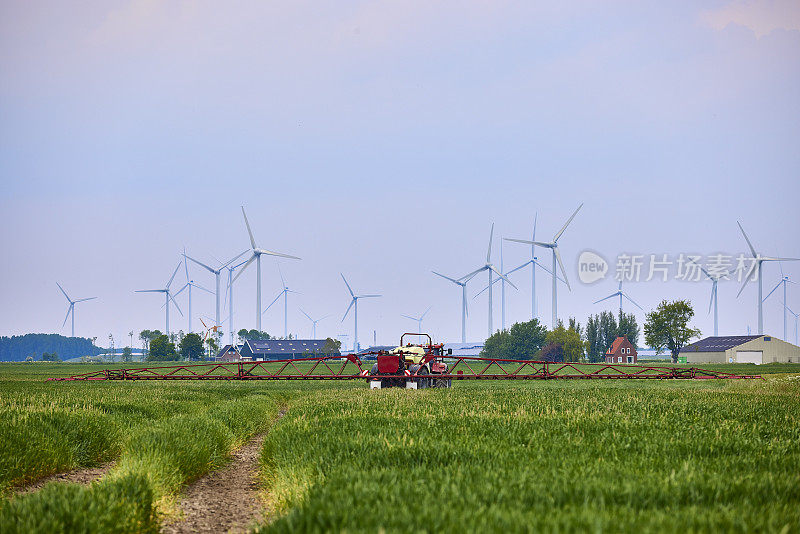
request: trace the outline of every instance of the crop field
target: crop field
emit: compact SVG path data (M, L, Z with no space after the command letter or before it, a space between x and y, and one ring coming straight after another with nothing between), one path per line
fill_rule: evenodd
M266 431L258 465L266 512L253 528L260 532L331 531L739 531L800 532L800 381L797 366L714 366L724 372L768 374L767 380L638 381L456 382L451 390L368 390L364 382L43 382L49 376L67 376L100 367L81 364L1 364L0 369L0 527L3 532L63 531L98 532L108 531L153 532L181 516L180 499L189 484L226 465L231 451ZM23 496L20 489L45 476L110 462L111 466L99 480L87 485L52 482Z

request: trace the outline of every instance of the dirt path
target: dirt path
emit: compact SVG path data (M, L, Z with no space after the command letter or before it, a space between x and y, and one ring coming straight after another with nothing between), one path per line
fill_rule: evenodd
M201 478L186 489L180 503L183 514L183 519L163 525L161 530L163 534L245 532L247 528L262 518L263 504L259 497L258 465L261 448L267 433L263 433L255 437L239 449L232 453L230 463L223 468ZM277 421L286 413L283 409L279 414Z
M39 490L46 484L53 481L60 482L66 482L87 485L102 477L117 463L114 460L95 467L81 468L66 472L48 476L21 487L14 489L15 495L22 495L34 492Z

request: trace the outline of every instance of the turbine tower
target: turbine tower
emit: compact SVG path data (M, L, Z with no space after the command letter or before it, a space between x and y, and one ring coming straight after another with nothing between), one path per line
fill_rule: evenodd
M556 273L556 262L560 268L565 282L569 290L571 290L565 268L562 261L558 247L558 240L572 221L584 204L582 202L563 226L555 235L552 242L539 242L534 240L508 239L510 241L518 242L531 245L536 245L542 247L551 249L552 253L552 271ZM553 276L552 289L552 328L556 328L557 320L557 279Z
M468 314L466 290L466 284L471 278L471 277L465 280L461 279L456 279L446 276L435 271L431 271L432 273L453 283L461 287L462 291L462 301L461 312L462 316L461 323L462 326L461 331L461 342L466 344L465 327L465 319Z
M365 298L374 298L383 296L381 294L375 294L355 295L345 277L340 273L341 276L351 296L351 301L343 317L341 323L346 318L351 308L354 307L354 338L353 351L356 352L359 350L358 341L358 322L357 307L358 299Z
M764 335L763 322L763 288L762 265L764 261L800 261L800 258L783 258L765 257L757 253L745 232L740 222L736 221L750 249L753 260L753 264L745 276L744 282L737 294L738 298L752 277L754 273L758 280L758 335Z
M503 274L495 268L491 261L491 251L494 225L492 223L489 242L485 264L472 272L459 279L459 281L466 281L479 273L483 271L487 271L488 275L488 336L493 335L493 300L492 295L493 273L497 274L500 278L504 280L517 290L517 287Z
M170 333L169 324L169 302L171 301L182 316L183 315L181 310L171 293L169 288L181 264L179 263L163 289L137 290L134 292L145 292L164 293L165 297L165 333L168 337Z
M177 297L183 291L188 288L188 308L187 312L188 320L188 331L189 333L193 332L192 327L192 288L194 287L213 295L211 291L197 284L189 277L185 251L184 248L184 261L183 261L185 269L186 282L184 286L173 295L173 297Z
M234 279L234 281L239 277L254 260L256 261L257 271L256 311L256 329L261 332L261 256L264 255L281 257L300 260L301 258L260 248L257 246L243 206L241 206L242 211L250 239L252 250L252 254Z
M282 284L282 289L276 297L267 307L262 313L266 313L266 312L282 295L284 298L284 338L287 338L288 334L288 293L299 293L296 291L291 290L286 286L279 264L278 268Z
M312 325L312 339L316 339L316 327L317 323L331 316L327 315L321 318L315 320L308 314L303 310L301 309L299 310L311 321Z
M73 301L67 294L60 284L56 281L57 285L68 301L69 304L67 313L64 321L62 324L62 328L66 323L67 319L72 315L71 332L71 337L75 337L75 313L74 309L76 303L81 302L92 300L98 297L91 297L79 299Z
M417 329L417 333L423 333L422 327L422 323L424 318L433 306L429 306L427 310L419 317L414 317L407 315L401 314L401 316L417 322L418 326Z
M642 307L627 295L622 289L622 282L620 281L618 286L618 290L610 295L594 302L596 304L611 298L619 296L619 311L622 315L623 307L623 298L628 300L641 310L644 311Z
M783 308L783 340L787 342L787 316L786 312L788 308L787 307L787 283L796 284L789 277L782 272L782 276L780 281L778 283L762 301L766 301L782 284L783 286L783 300L782 304Z
M790 314L791 313L795 320L795 345L798 345L798 319L800 315L794 312L787 306L785 306L786 310L788 310Z

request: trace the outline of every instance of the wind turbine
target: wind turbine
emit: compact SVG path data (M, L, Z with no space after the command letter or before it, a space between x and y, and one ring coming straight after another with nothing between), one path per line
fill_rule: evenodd
M536 281L536 266L538 266L553 276L553 272L538 261L538 258L535 254L535 247L534 243L536 238L535 236L538 217L538 212L534 219L531 244L531 259L526 262L517 268L512 270L508 274L531 264L531 320L537 317ZM512 239L504 238L505 241L513 241ZM563 281L559 276L559 280Z
M71 337L75 337L74 329L75 321L75 313L74 308L76 303L95 299L98 297L91 297L79 299L73 301L67 294L57 281L56 283L59 288L69 302L68 310L61 328L66 324L67 319L72 315L71 333Z
M430 307L419 317L414 317L407 315L401 314L402 317L410 319L417 322L418 326L417 333L422 333L422 322L424 318L430 310L431 310L432 306L428 306Z
M758 335L764 335L763 322L763 288L762 265L764 261L800 261L800 258L781 258L765 257L756 252L744 230L740 222L736 221L750 249L753 259L753 264L745 277L744 283L737 294L737 299L753 275L755 270L755 275L758 279Z
M169 304L170 299L181 315L183 315L177 303L172 296L169 288L181 264L179 263L163 289L137 290L134 292L147 292L164 293L165 297L165 332L168 337L170 333L169 324Z
M493 335L493 312L492 308L493 302L492 294L493 272L516 289L518 288L503 274L495 268L491 261L491 250L493 235L494 224L492 223L489 242L485 264L472 272L459 279L459 281L467 281L482 271L487 271L488 275L488 336Z
M288 334L288 293L299 293L296 291L291 290L286 286L279 264L278 268L282 284L282 289L276 297L267 307L262 313L266 313L266 312L282 295L284 298L284 338L287 338Z
M783 340L786 341L787 339L787 317L786 313L787 307L787 284L791 283L794 284L797 282L792 281L789 277L782 272L782 276L780 281L778 283L762 301L766 301L782 284L783 286Z
M465 330L465 319L468 314L466 290L466 284L471 278L465 280L461 279L456 279L446 276L435 271L431 271L432 273L453 283L461 287L462 289L462 304L461 308L462 316L462 333L461 335L462 343L466 343Z
M186 284L172 296L176 297L188 287L188 308L187 312L188 318L188 332L192 333L192 288L195 287L210 294L214 294L211 291L197 284L189 277L185 251L184 249L184 263L186 279Z
M562 261L558 247L558 240L584 204L582 202L563 226L555 235L552 242L540 242L533 240L524 240L507 238L507 240L551 249L552 253L552 271L556 273L556 262L559 265L565 282L569 290L571 290L565 268ZM552 289L552 328L556 328L557 322L557 279L553 276Z
M233 303L233 272L238 268L245 264L247 262L241 262L235 265L231 266L232 262L240 257L248 251L244 251L225 264L225 267L228 271L228 283L226 289L225 303L228 308L229 336L229 344L234 347L234 337L233 316L234 312ZM230 299L228 302L228 294L230 294Z
M311 321L312 325L312 339L316 339L316 327L317 323L331 316L327 315L321 318L315 320L308 314L303 310L301 309L299 310Z
M622 282L620 281L618 286L618 290L610 295L594 302L594 304L601 302L614 297L619 297L619 311L622 315L623 302L623 298L628 300L641 310L644 311L642 307L627 295L622 289Z
M240 271L233 280L234 281L239 277L254 260L256 260L257 270L257 287L256 310L256 329L261 332L261 317L262 313L261 308L261 256L264 255L281 257L300 260L301 258L260 248L257 246L243 206L241 206L242 211L250 239L252 250L252 254Z
M714 336L718 337L718 283L722 275L711 275L705 268L701 267L702 272L712 281L712 287L708 313L710 313L713 305L714 315Z
M215 276L215 325L221 325L220 308L220 275L223 269L228 265L243 255L247 251L244 251L218 268L214 268L194 258L190 257L184 253L184 257L192 261L198 265L204 268Z
M365 298L371 298L380 297L383 295L375 294L355 295L345 277L340 273L341 276L352 298L348 307L343 317L341 323L346 318L351 308L355 306L354 313L354 352L358 352L358 332L357 328L358 324L357 307L358 299Z

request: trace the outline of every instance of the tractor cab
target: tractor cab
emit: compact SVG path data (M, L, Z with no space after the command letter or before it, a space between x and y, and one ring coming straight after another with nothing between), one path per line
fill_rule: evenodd
M450 387L451 383L450 379L438 378L434 375L447 374L448 365L443 359L445 352L443 344L433 344L430 335L426 334L406 333L401 336L400 345L389 351L382 351L377 354L377 361L369 373L372 378L368 379L371 389L379 389L389 387L404 387L408 389L419 389L431 387ZM427 337L428 344L420 344L404 343L404 337L409 336L421 336Z

